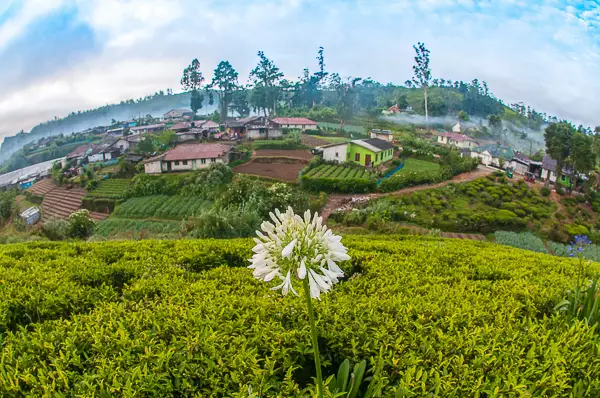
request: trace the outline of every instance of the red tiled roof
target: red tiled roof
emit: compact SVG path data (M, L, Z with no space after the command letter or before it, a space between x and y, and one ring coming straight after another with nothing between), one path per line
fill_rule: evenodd
M227 146L219 144L182 144L166 152L165 161L188 160L196 159L217 158L221 157L231 149Z
M174 131L177 130L189 129L191 125L191 123L187 122L181 122L172 126L171 129L172 130Z
M276 123L282 125L316 125L317 123L307 118L301 117L279 117L281 118L277 118L271 119Z

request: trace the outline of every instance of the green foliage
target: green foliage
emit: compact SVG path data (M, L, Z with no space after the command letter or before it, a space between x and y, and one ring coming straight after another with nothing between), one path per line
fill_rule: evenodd
M307 190L314 192L352 192L356 193L365 192L374 192L377 186L377 183L374 175L366 169L362 167L350 164L346 165L325 164L321 164L300 175L300 182L302 187Z
M195 238L225 238L248 237L253 236L256 230L258 230L263 219L255 210L247 210L239 208L213 208L187 220L184 227L187 236Z
M92 211L109 213L114 211L114 209L117 204L117 200L108 198L100 197L96 198L87 196L82 199L82 208Z
M155 220L151 221L145 220L135 220L110 218L98 222L94 237L100 237L114 239L135 239L153 237L157 238L178 237L181 230L181 221Z
M548 187L544 186L540 189L540 194L545 197L551 196L550 195L551 191L550 190Z
M450 184L442 188L424 190L405 195L382 198L368 203L365 207L357 210L363 216L355 215L354 219L362 219L371 214L380 218L386 218L390 221L409 222L428 228L437 228L444 231L455 232L480 232L485 234L497 231L524 231L530 222L536 221L543 222L550 219L556 207L553 202L538 196L536 191L528 187L524 182L510 183L503 177L492 176L457 185Z
M79 210L73 213L69 216L68 221L70 227L69 231L69 235L74 238L81 239L85 239L92 235L95 229L95 223L89 216L89 212L84 209L83 210Z
M0 247L0 274L2 278L0 328L2 332L0 396L107 396L122 395L247 397L249 389L258 396L300 397L314 374L304 302L270 292L245 269L253 243L248 240L218 241L184 240L86 243L28 243ZM600 392L600 364L597 353L599 338L585 322L570 323L553 313L554 302L577 280L573 261L486 243L426 238L370 235L345 237L354 264L343 265L349 276L358 271L315 306L325 374L335 374L345 359L355 364L365 360L374 367L373 358L382 358L382 396L429 397L485 396L490 390L506 396L597 396Z
M293 150L294 149L306 149L307 147L301 143L299 136L289 136L285 138L278 140L257 140L252 143L252 146L255 150L264 149Z
M378 374L382 370L378 368L375 375L366 375L373 369L367 370L367 364L366 360L356 364L352 368L349 360L345 359L341 364L336 374L329 377L325 384L329 393L336 397L361 398L367 398L380 397L384 382Z
M582 253L583 258L594 261L600 262L600 246L592 244L585 247ZM568 249L569 246L566 244L550 241L548 243L550 249L554 255L564 257L569 257L570 253Z
M517 248L534 251L534 252L547 253L547 250L542 240L534 234L530 232L525 232L519 233L504 231L496 231L494 234L496 243Z
M201 198L182 196L150 195L152 196L137 197L131 198L115 208L113 216L119 218L153 218L179 220L198 214L202 211L210 208L211 203Z
M86 195L86 197L95 198L103 198L120 199L125 198L127 190L131 183L131 179L108 179L97 182L97 186Z
M445 169L439 170L427 170L398 172L391 177L382 181L378 188L382 192L389 192L398 190L406 187L440 182L451 177L449 170Z
M44 223L42 229L43 234L49 239L53 241L58 241L66 239L69 237L71 228L69 222L64 219L53 219Z
M16 190L7 190L9 191L0 192L0 222L4 223L12 216L15 211L16 207Z

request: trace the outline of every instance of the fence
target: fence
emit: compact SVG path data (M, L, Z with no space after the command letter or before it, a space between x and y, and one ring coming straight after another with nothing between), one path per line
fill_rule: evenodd
M397 172L403 168L405 163L405 159L403 158L401 163L396 167L388 172L386 175L377 181L377 185L380 185L381 182L389 178L395 174Z

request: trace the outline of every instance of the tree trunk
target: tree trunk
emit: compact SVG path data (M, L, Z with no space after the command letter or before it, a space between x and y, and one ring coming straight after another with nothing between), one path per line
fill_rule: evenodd
M340 122L340 132L339 130L340 134L344 135L343 134L343 130L344 124L345 124L343 119L341 119Z
M428 132L430 130L429 126L428 111L428 90L426 85L424 88L424 94L425 108L426 126Z
M276 117L277 115L277 101L275 98L273 105L273 117Z

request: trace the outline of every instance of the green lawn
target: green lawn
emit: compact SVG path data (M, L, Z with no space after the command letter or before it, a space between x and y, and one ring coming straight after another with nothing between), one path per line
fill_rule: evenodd
M404 167L397 173L407 172L422 171L435 171L440 169L440 165L436 163L410 158L406 158Z
M346 137L330 136L314 136L315 138L319 138L329 142L330 143L334 143L334 144L347 142L351 140L350 139Z
M361 126L349 125L344 125L343 130L348 132L352 132L362 134L366 134L366 130L365 128ZM337 123L319 122L318 125L319 127L324 128L335 130L339 130L340 123Z

